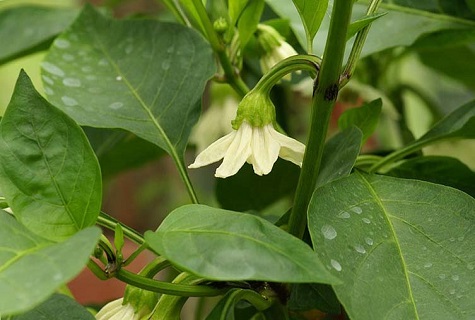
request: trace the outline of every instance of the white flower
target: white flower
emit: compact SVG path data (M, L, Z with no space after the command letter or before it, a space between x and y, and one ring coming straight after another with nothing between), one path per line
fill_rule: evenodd
M265 175L269 173L278 157L292 162L297 165L301 166L305 149L305 145L276 131L272 123L259 127L254 127L244 120L239 128L211 144L208 148L198 155L194 163L189 166L189 168L196 168L208 165L223 159L222 164L216 169L215 177L225 178L236 174L245 162L252 164L255 173L259 175Z
M280 41L280 45L273 48L273 50L267 53L260 58L260 64L262 72L266 73L274 66L279 62L286 58L299 54L295 50L291 45L284 41ZM287 74L283 79L291 81L291 74Z
M140 320L143 315L140 312L136 313L132 305L128 303L123 306L123 298L119 298L121 299L114 300L105 305L96 315L95 318L98 320Z

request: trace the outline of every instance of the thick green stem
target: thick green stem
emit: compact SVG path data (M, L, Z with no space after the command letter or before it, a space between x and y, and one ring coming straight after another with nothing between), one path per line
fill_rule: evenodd
M330 118L338 93L341 68L343 60L346 42L346 36L352 10L353 1L345 0L335 0L331 20L329 32L322 63L321 69L317 78L317 83L312 106L312 114L311 127L303 162L299 181L296 193L294 205L289 220L289 232L297 237L302 238L306 227L307 219L307 208L315 187L320 168L326 136Z

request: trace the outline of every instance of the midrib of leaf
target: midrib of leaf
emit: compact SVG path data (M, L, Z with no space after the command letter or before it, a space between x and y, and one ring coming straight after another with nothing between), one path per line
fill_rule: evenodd
M285 252L278 249L278 248L274 247L270 244L242 234L228 232L220 231L199 230L195 229L191 230L184 229L180 230L166 231L166 233L181 233L194 234L192 233L201 234L207 234L230 235L257 243L280 254L301 267L304 271L305 270L312 274L313 272L300 263L295 261L295 260Z
M383 216L389 228L392 235L397 248L403 270L405 279L405 283L410 297L410 301L413 307L415 314L417 320L419 320L419 316L416 305L412 289L408 275L409 273L404 257L403 257L401 248L395 231L391 222L388 217L389 215L384 205L381 201L377 193L371 184L364 176L359 173L356 173L363 182L375 200L376 203L380 208L384 214Z
M379 8L395 11L399 11L399 12L411 14L425 17L438 20L441 20L463 24L471 27L475 27L475 21L469 20L464 19L448 15L441 14L403 6L398 5L394 4L385 3L381 3ZM363 0L358 3L365 4L371 3L367 0Z
M49 244L45 244L43 245L39 245L32 248L30 248L26 250L16 252L17 254L12 258L0 266L0 273L1 273L7 269L13 264L19 260L23 257L30 253L33 253L49 246Z

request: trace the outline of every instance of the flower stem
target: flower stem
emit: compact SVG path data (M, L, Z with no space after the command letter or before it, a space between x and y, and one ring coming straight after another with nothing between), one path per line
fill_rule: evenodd
M321 69L316 80L316 86L312 108L312 114L311 127L296 193L294 204L289 221L289 232L299 238L302 238L307 224L307 208L311 197L314 191L319 171L328 127L330 118L339 90L339 83L346 42L346 36L352 10L353 1L343 0L335 0L331 19L329 32L322 63Z

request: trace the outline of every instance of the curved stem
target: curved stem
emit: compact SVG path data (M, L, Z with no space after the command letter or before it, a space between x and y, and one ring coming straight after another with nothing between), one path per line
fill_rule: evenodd
M331 18L330 27L320 72L316 81L317 86L314 94L314 98L312 106L312 114L311 127L298 184L293 208L289 220L289 232L299 238L302 238L307 224L307 210L309 202L314 190L319 172L328 127L331 114L338 94L341 68L345 51L347 31L351 16L353 1L343 0L335 0Z
M101 211L96 222L97 224L113 231L115 230L115 226L120 223L118 220L112 217L104 212ZM124 234L124 236L136 243L140 245L144 243L145 241L143 237L140 233L129 227L125 225L121 224Z
M213 288L208 286L175 284L171 283L163 282L138 275L123 269L119 269L115 273L116 278L128 284L147 290L164 294L183 296L193 296L197 297L210 296L217 296L222 294L227 290Z
M362 51L363 46L365 42L371 26L371 22L370 24L366 26L358 32L356 37L345 68L342 74L342 80L340 84L342 88L349 80L353 74L356 67L356 64L359 58ZM366 14L370 15L376 12L382 0L372 0L369 6Z
M362 155L358 156L356 161L355 163L355 167L358 167L372 165L380 161L381 161L382 157L381 156L371 155Z
M421 149L425 146L433 142L433 139L429 139L425 140L417 141L410 145L404 148L395 151L385 157L380 161L373 165L368 171L373 172L380 170L388 165L393 163L404 158L404 157Z

